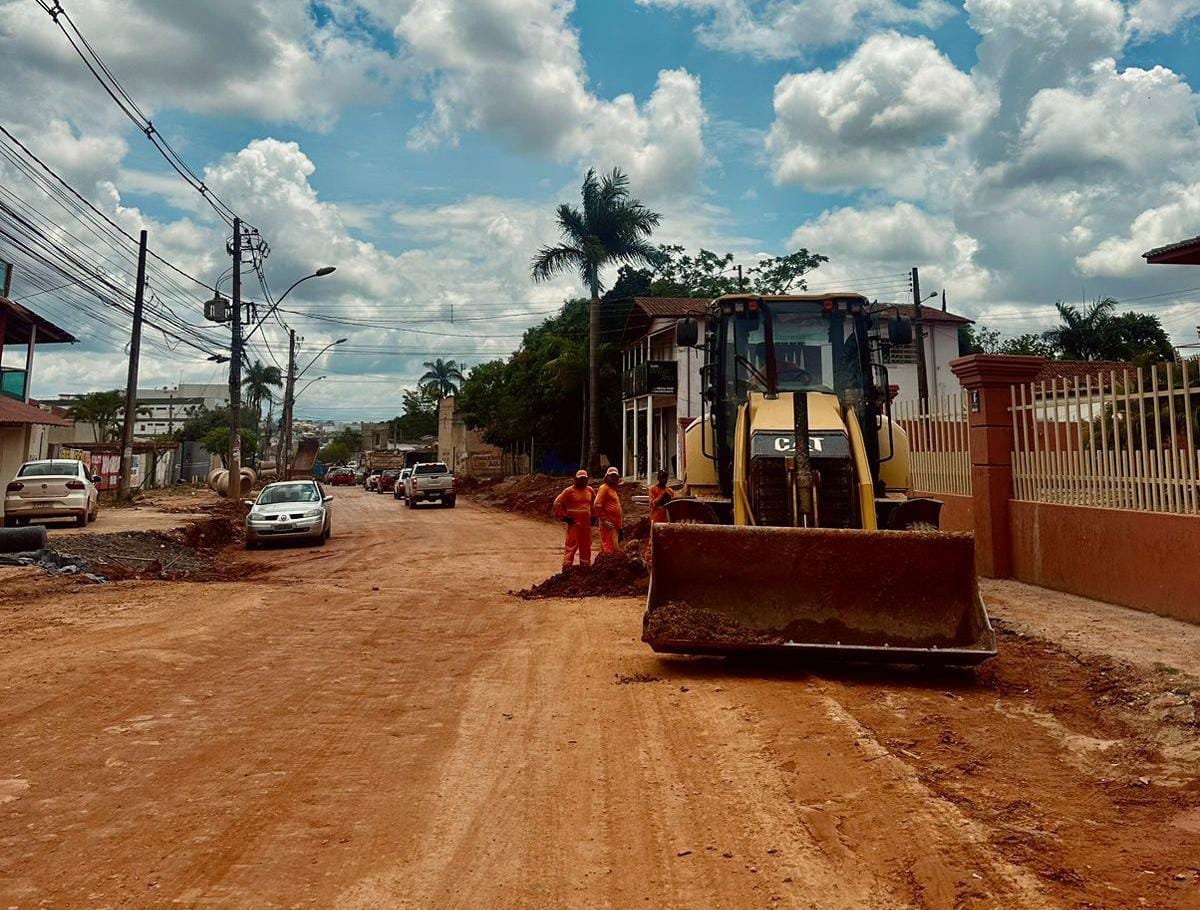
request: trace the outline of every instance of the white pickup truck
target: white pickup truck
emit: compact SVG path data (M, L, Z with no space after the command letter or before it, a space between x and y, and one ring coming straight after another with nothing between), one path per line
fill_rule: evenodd
M448 469L445 463L439 462L417 463L405 481L405 499L408 507L413 509L418 502L440 501L444 506L453 508L456 500L453 475Z

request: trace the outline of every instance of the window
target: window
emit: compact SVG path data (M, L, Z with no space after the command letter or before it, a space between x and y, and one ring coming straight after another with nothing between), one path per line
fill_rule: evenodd
M448 469L444 463L430 463L417 465L412 472L416 475L425 475L441 473L448 473Z
M23 477L69 476L80 476L82 467L80 462L72 460L36 462L23 465L18 476Z
M297 502L302 503L309 503L320 502L322 498L315 484L310 482L284 483L270 485L263 490L258 499L258 504L262 505Z
M885 351L884 358L884 364L914 364L917 362L915 341L910 343L899 345L893 345Z

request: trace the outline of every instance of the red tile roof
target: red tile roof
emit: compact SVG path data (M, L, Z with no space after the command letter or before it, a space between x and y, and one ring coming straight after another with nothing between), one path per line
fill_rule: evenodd
M705 315L712 300L705 298L633 297L634 304L652 317L676 317Z
M33 425L70 426L71 422L39 408L0 394L0 425Z
M1149 251L1141 255L1151 264L1200 264L1200 236L1167 245Z
M972 320L954 313L942 310L938 307L922 306L921 317L924 323L937 323L963 325L972 324ZM915 312L913 304L887 304L881 303L877 306L879 311L890 311L902 316L913 317Z
M28 344L31 326L37 326L37 344L56 343L74 343L77 339L65 330L5 296L0 296L0 313L5 316L3 344Z
M1076 377L1082 381L1089 377L1107 381L1111 373L1115 373L1119 379L1125 371L1135 372L1136 368L1132 363L1113 361L1081 361L1047 360L1032 381L1037 382L1049 382L1053 380L1066 380L1071 383Z

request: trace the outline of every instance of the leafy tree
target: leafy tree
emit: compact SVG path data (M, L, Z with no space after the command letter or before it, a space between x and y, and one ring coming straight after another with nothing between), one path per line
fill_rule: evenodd
M318 459L325 464L336 464L350 462L361 450L362 433L349 427L344 427L335 432L329 443L318 452Z
M588 325L588 380L587 463L593 471L599 468L601 422L600 392L601 366L601 271L608 265L655 265L659 256L648 240L660 221L660 216L629 195L628 178L617 168L601 179L590 168L581 186L582 210L563 203L557 208L557 219L562 239L561 244L541 248L530 265L533 281L547 281L563 272L575 271L591 294Z
M204 449L211 453L219 454L222 460L222 464L227 467L226 455L229 448L230 439L228 426L220 426L210 429L199 441ZM242 442L242 451L246 458L253 458L257 450L257 437L253 429L243 427L240 431Z
M1062 301L1056 303L1060 321L1059 326L1044 333L1044 340L1061 353L1062 359L1091 361L1100 360L1131 361L1140 357L1162 360L1174 359L1174 349L1157 316L1135 312L1116 314L1115 309L1118 302L1110 297L1094 301L1084 312Z
M229 408L225 407L211 409L200 407L184 421L180 428L174 432L174 438L178 441L200 441L211 430L221 427L228 427L230 416ZM246 409L242 409L240 415L242 428L255 430L255 416Z
M415 390L405 390L402 396L403 413L389 421L392 436L401 441L414 441L429 436L436 435L438 427L438 409L441 396L437 387L432 384L427 384ZM463 381L460 373L459 384Z
M591 305L588 299L566 301L561 311L526 332L517 351L507 361L497 360L475 366L469 373L457 400L470 427L483 429L488 441L501 446L528 445L532 440L538 452L556 455L563 463L585 462L587 454L583 416L589 364L587 338ZM601 325L601 336L613 342L600 345L601 386L615 388L620 382L620 332L626 315L605 308ZM621 395L608 395L600 403L600 444L603 451L616 452L621 447L620 429Z
M441 357L435 360L424 362L427 371L418 380L421 389L432 389L435 393L437 399L454 395L457 391L464 378L459 365L455 360L444 361Z
M1003 339L998 344L995 353L1014 355L1041 356L1047 359L1058 359L1058 352L1051 342L1047 341L1043 334L1031 333L1024 333L1017 336Z
M637 296L666 297L715 297L742 292L769 295L802 291L808 287L802 276L827 261L827 257L802 249L784 256L758 260L758 264L744 269L741 278L737 273L734 254L726 252L723 256L702 248L694 257L677 245L659 245L656 259L649 268L622 267L613 288L605 297L613 300Z
M107 442L117 438L120 427L120 419L125 405L125 393L119 390L86 393L68 408L68 416L77 421L92 424L96 442Z

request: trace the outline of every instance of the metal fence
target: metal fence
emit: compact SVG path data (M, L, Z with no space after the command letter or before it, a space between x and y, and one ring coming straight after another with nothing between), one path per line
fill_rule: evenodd
M1200 455L1196 447L1197 423L1200 418L1200 364L1193 361L1118 372L1012 386L1014 496L1022 500L1171 513L1196 513L1200 507L1200 489L1197 484Z
M895 402L892 407L892 418L908 433L911 486L916 491L968 496L972 495L970 441L966 393L931 398L928 408L922 409L918 402Z

